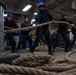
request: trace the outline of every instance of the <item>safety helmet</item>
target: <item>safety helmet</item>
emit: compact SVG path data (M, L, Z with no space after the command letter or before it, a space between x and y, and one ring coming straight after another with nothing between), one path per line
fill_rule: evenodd
M42 6L45 7L45 2L43 1L39 1L38 6L38 7Z
M13 16L10 12L9 14L8 12L7 17L12 17Z

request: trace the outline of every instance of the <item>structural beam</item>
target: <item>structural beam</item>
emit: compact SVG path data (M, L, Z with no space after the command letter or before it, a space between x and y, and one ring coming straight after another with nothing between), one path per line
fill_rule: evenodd
M70 18L76 17L76 14L73 14L69 16L67 17Z
M48 5L55 1L56 0L50 0L50 1L45 4Z
M69 4L69 3L73 1L70 0L67 0L65 3L61 4L54 9L53 11L57 11L63 8Z
M27 0L23 0L19 6L18 6L17 10L21 10L28 4Z

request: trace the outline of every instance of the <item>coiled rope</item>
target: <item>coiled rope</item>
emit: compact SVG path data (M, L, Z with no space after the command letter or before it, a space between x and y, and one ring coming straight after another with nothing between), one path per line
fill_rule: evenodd
M45 71L47 71L54 72L52 71L56 72L60 72L70 70L76 68L76 65L74 64L70 64L72 65L69 65L65 66L67 65L63 66L64 65L56 66L52 66L48 65L50 66L45 66L37 67L37 69L41 69Z
M51 71L52 72L54 71L54 72L62 72L63 71L69 70L74 68L76 68L76 65L74 64L69 65L69 64L66 65L66 64L61 64L60 65L58 64L58 65L53 65L50 63L51 56L49 57L49 56L45 56L45 55L44 56L34 55L32 57L28 56L29 57L19 58L13 61L13 64L15 64L15 65L20 65L20 66L27 66L27 67L36 67L37 69L41 69L45 71ZM54 62L53 63L63 63L67 61L64 59L63 60L57 60ZM45 61L38 61L38 60L45 60ZM49 61L47 63L45 61ZM29 61L28 63L27 61ZM24 62L23 64L22 62ZM44 63L46 63L45 65ZM37 68L36 66L38 66ZM28 58L26 59L26 58ZM46 58L44 59L44 58ZM33 61L33 60L35 60ZM47 64L49 64L47 65ZM37 61L36 60L37 60ZM32 61L33 61L33 62ZM35 62L34 62L35 61ZM44 63L43 62L44 62ZM44 65L44 66L43 66Z
M45 56L47 55L31 55L33 56L28 56L16 59L11 63L15 65L19 65L23 66L21 65L26 66L30 66L30 67L43 65L44 64L49 63L49 61L53 60L53 57L49 55Z
M26 75L56 75L58 74L51 72L53 73L46 71L41 70L34 68L23 67L19 66L21 67L17 66L14 66L1 64L0 67L0 73L7 74L13 74L13 75L17 74Z
M72 75L75 74L76 75L76 72L75 73L76 69L76 64L70 63L68 63L68 60L64 59L56 59L54 58L53 60L53 57L49 55L40 55L30 54L26 54L25 57L19 58L14 60L13 63L14 64L16 65L10 65L0 64L0 73L2 73L2 75L4 74L9 75L67 75L70 74L68 75ZM75 72L73 74L70 72ZM21 66L16 66L19 65ZM65 73L69 73L67 74Z
M76 57L76 50L75 51L69 52L65 57L66 60L75 64L76 64L76 59L72 58L71 57L72 54ZM74 54L75 54L75 55L74 55Z
M59 73L59 75L76 75L76 68L74 69L63 72Z
M57 59L51 62L54 63L64 63L68 61L65 59Z

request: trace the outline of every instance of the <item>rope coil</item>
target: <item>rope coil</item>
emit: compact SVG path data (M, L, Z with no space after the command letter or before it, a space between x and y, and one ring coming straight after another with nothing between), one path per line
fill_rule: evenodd
M12 63L16 65L11 65L0 64L0 73L2 73L2 75L4 74L5 75L68 75L66 74L65 73L71 72L71 70L72 70L76 71L76 64L71 63L67 63L69 62L65 60L67 59L54 59L54 61L52 56L48 55L38 55L32 54L34 55L26 54L25 58L24 56L22 60L22 58L19 58L13 61L14 62ZM45 64L45 61L49 61L47 62ZM28 66L26 67L21 67L23 66ZM19 65L21 66L15 66L18 65ZM72 75L72 74L73 73L69 74ZM76 72L74 72L75 73L76 75ZM52 59L53 61L52 63ZM23 64L21 65L19 64Z
M74 69L63 72L59 73L59 75L76 75L76 68Z
M28 75L56 75L56 73L45 71L33 68L24 67L14 66L6 65L6 66L3 64L1 64L0 67L0 73L7 74L11 74L15 75L15 74Z
M62 65L58 66L45 66L37 67L37 69L41 69L45 71L56 72L60 72L70 70L76 68L76 65L74 64L70 64L72 65L62 66L64 65L60 66Z
M51 62L54 63L63 63L68 61L65 59L57 59Z
M74 59L70 58L70 56L75 53L76 53L76 49L75 51L69 52L65 57L66 60L75 64L76 64L76 59L72 58ZM75 55L76 55L76 54L75 54Z
M12 64L17 65L30 66L30 67L43 65L44 64L49 63L50 60L53 60L53 57L49 55L45 56L47 55L31 55L33 56L28 56L20 58L17 59L12 62Z

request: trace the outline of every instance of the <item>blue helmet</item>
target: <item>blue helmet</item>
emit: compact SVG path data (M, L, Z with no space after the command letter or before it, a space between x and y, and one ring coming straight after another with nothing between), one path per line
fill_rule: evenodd
M10 12L9 14L8 12L7 17L12 17L13 16Z
M40 1L38 4L38 7L43 6L45 7L45 2L44 1Z

